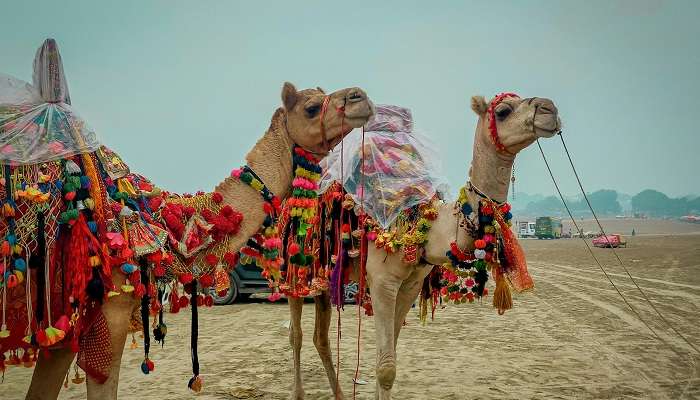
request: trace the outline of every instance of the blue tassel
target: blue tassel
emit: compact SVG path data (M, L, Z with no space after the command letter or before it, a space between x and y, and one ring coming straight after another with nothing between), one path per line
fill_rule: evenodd
M148 375L150 372L148 366L144 360L141 365L141 370L144 374Z

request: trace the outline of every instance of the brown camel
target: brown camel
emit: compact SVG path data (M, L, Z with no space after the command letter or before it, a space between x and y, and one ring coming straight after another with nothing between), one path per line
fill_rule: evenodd
M434 204L439 213L437 219L432 222L422 257L416 265L405 264L400 253L387 254L384 250L371 245L368 248L366 271L375 319L377 351L376 378L376 399L386 400L391 398L391 391L396 375L396 346L400 331L406 316L421 290L424 280L435 266L447 262L446 251L453 240L462 249L474 249L474 239L459 227L463 219L456 204L439 201ZM469 172L469 182L492 200L503 203L507 198L512 168L516 154L541 137L551 137L561 128L557 109L552 101L544 98L532 98L506 97L495 108L494 113L496 120L498 139L503 147L499 151L491 137L487 112L489 105L482 96L474 96L470 105L479 118L475 134L472 163ZM328 333L332 310L328 291L315 298L316 312L314 342L321 358L336 399L344 398L341 388L336 386L336 377L329 345ZM302 298L290 298L291 321L290 336L294 360L294 381L291 398L296 400L304 398L300 364L300 352L302 341L301 317L303 302ZM481 197L472 191L468 191L469 202L475 210Z
M293 176L292 165L292 152L295 145L322 157L354 128L361 127L373 113L373 106L364 91L358 88L342 89L327 95L319 88L298 91L291 83L285 83L282 89L282 106L273 113L270 127L245 158L248 165L271 192L284 199L289 193ZM88 399L113 399L117 397L121 358L132 313L140 303L138 298L125 293L106 300L102 308L109 330L113 355L109 375L102 385L88 375L87 388ZM223 196L222 205L229 205L244 216L237 234L218 245L225 251L234 252L240 249L260 228L266 216L263 205L264 201L259 192L235 177L228 177L214 189ZM50 358L39 357L27 395L28 399L57 399L62 382L75 355L68 347L52 349ZM41 94L45 101L58 104L69 102L66 88L63 99L52 99L48 93L59 93L49 84L46 89L42 85ZM125 283L125 275L117 268L113 268L114 287L119 288ZM62 65L49 65L50 71L63 71ZM55 42L49 38L47 42L55 51ZM51 62L60 64L60 57L54 57ZM178 202L183 200L167 198L166 202ZM324 103L330 111L321 112ZM220 254L222 249L207 249Z

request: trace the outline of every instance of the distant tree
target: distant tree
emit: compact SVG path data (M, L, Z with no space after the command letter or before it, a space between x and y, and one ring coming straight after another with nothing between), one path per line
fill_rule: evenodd
M622 213L622 208L618 200L618 193L614 190L608 190L604 189L588 194L588 197L595 212L602 215L616 215ZM587 204L585 209L588 209Z
M559 214L563 214L564 210L562 203L559 197L553 196L549 196L540 200L528 203L526 207L526 211L531 214L538 215L542 214L545 215Z
M647 189L632 197L631 202L633 210L655 216L679 216L687 213L693 204L685 198L670 198L663 193L655 190Z
M688 209L689 213L700 214L700 197L697 197L693 199L688 201Z

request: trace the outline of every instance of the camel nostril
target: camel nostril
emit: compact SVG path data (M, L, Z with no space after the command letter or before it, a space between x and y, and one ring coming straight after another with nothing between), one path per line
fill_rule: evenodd
M551 107L547 106L540 106L539 105L538 110L540 113L549 114L554 114L556 113Z
M347 96L346 98L348 102L359 102L365 100L365 96L362 92L358 91L351 91Z

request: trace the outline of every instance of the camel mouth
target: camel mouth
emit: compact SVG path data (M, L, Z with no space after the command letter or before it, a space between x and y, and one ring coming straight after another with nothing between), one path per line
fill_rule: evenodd
M345 114L345 123L349 125L353 128L359 128L365 125L368 121L375 113L375 108L373 103L367 98L359 95L358 100L352 103L352 107L347 107Z
M336 137L329 141L327 151L329 152L335 148L343 139L353 131L356 127L347 126L343 131L342 131L340 135Z
M367 115L357 116L353 116L351 117L346 115L345 122L348 125L354 129L359 128L365 125L368 121L372 115L368 113Z
M553 136L561 130L561 121L559 117L555 115L549 114L550 115L544 114L541 121L539 117L535 122L534 127L535 133L537 137L541 137L548 138Z

